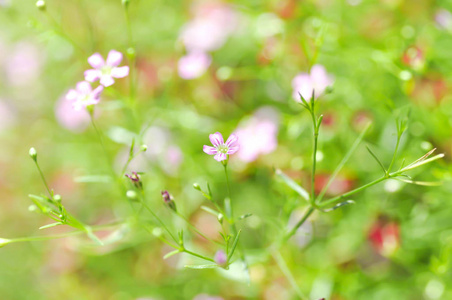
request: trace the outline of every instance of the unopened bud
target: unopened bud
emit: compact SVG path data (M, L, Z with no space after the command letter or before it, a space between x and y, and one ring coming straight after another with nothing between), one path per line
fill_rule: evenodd
M161 236L162 236L163 233L161 228L156 227L156 228L153 229L152 232L153 235L158 238Z
M129 59L131 59L135 58L136 54L136 52L134 48L132 47L131 47L127 49L126 52L127 55Z
M198 183L194 183L193 186L194 189L201 191L201 188Z
M57 195L56 195L53 197L54 201L59 202L61 202L62 198L58 193Z
M37 206L35 205L31 205L28 207L28 211L32 212L37 210Z
M11 240L0 238L0 248L10 243L11 241Z
M224 216L224 215L220 213L220 215L219 213L217 219L220 224L223 224Z
M144 152L147 151L148 147L148 146L143 144L144 145L141 145L140 149L142 149L140 150Z
M167 190L161 192L163 201L164 201L167 206L174 211L177 212L176 205L172 197Z
M46 8L46 4L44 0L39 0L36 2L36 6L39 10L44 11Z
M130 5L130 0L122 0L122 5L125 5L123 6L128 7L129 3Z
M138 196L136 192L132 190L128 190L126 193L126 197L132 200L133 200L137 199L137 195Z
M32 148L31 147L29 151L29 155L36 163L37 159L37 152L35 148L33 147Z
M223 266L227 264L227 257L226 253L222 250L218 250L215 254L214 259L215 263L220 266Z

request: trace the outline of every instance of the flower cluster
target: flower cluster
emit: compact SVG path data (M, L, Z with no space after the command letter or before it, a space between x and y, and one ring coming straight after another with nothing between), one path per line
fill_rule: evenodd
M129 75L129 67L127 66L118 67L123 58L123 54L115 50L111 50L109 53L106 62L99 53L95 53L88 58L88 62L93 69L86 70L84 73L85 81L77 83L76 88L69 90L66 95L66 99L71 102L75 110L81 110L82 108L86 108L99 103L101 94L104 88L110 86L115 82L113 78L123 78ZM100 81L100 85L94 89L92 88L91 83L95 82Z
M211 63L211 55L207 52L216 50L223 46L223 45L236 28L237 20L236 12L229 7L221 4L205 4L196 8L195 18L186 24L182 30L180 38L188 53L178 61L178 72L180 77L184 79L192 79L197 78L204 74Z

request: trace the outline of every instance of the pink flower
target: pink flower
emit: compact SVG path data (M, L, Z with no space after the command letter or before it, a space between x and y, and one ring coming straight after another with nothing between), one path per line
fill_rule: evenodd
M314 65L311 69L311 73L300 73L292 80L293 92L293 98L298 101L302 102L301 101L299 93L303 96L306 101L310 100L312 96L312 92L315 91L315 96L316 98L322 94L328 86L330 86L334 81L333 77L327 73L326 69L321 65Z
M183 29L180 37L187 50L192 51L213 51L221 48L228 38L234 31L237 26L237 15L235 11L226 5L208 4L204 4L196 8L195 18L186 24Z
M233 154L239 150L238 138L235 134L231 134L225 144L222 134L218 132L215 133L210 135L209 134L209 138L214 147L209 146L205 145L202 147L204 152L210 155L215 155L214 159L218 161L223 161L227 159L229 155Z
M437 27L441 29L451 30L452 28L452 15L448 10L444 9L441 9L437 10L434 17Z
M215 253L214 258L215 263L221 266L224 266L227 262L227 257L226 253L222 250L219 250Z
M202 52L191 52L184 56L179 59L178 64L178 73L181 78L186 79L194 79L199 77L204 74L206 70L207 70L211 63L211 58L209 54Z
M80 110L84 107L97 104L100 100L100 95L103 90L104 86L98 86L96 89L92 90L91 84L85 81L77 83L76 89L71 89L66 95L66 99L72 102L74 110Z
M90 123L90 116L87 110L75 110L72 103L66 99L66 96L62 96L57 102L55 106L55 115L58 122L61 126L73 132L77 133L82 132L87 128ZM97 113L94 114L97 115Z
M249 119L241 122L235 133L241 141L241 147L237 154L239 159L245 162L251 162L256 160L261 154L268 154L274 151L277 147L278 142L277 140L279 119L278 112L274 109L270 107L262 107Z
M129 75L129 66L117 67L121 62L123 58L123 54L115 50L111 50L108 55L106 62L104 60L102 56L98 53L94 54L88 58L88 63L95 69L91 69L84 72L85 80L90 82L94 82L100 79L100 84L106 87L110 86L115 82L113 78L123 78Z

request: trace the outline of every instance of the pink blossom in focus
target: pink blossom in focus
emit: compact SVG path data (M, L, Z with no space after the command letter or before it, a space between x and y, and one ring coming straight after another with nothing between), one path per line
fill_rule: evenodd
M303 96L306 101L308 101L311 99L313 91L315 91L315 96L316 98L322 94L328 86L332 85L334 81L333 77L327 73L326 69L321 65L314 65L311 69L311 73L300 73L292 80L293 94L294 99L301 102L300 98L299 93Z
M16 44L14 48L10 50L10 54L5 60L5 68L6 76L8 80L12 85L19 86L23 86L32 83L37 80L40 74L42 66L42 56L37 48L34 44L27 42L21 42Z
M445 9L438 9L436 12L434 17L437 27L441 29L451 30L452 28L452 13Z
M84 81L77 83L77 84L75 89L71 89L66 95L66 99L72 102L73 108L76 110L80 110L84 107L97 104L100 100L100 95L103 90L103 86L98 86L96 89L92 90L90 83Z
M214 147L209 146L205 145L202 147L204 152L210 155L215 155L214 159L220 162L226 160L229 155L233 154L239 150L238 138L235 134L231 134L225 144L222 134L218 132L209 135L209 138Z
M115 82L113 78L123 78L129 75L129 66L117 67L121 62L123 58L123 54L115 50L111 50L109 53L106 62L103 58L98 52L94 54L88 58L88 63L95 69L91 69L84 72L85 80L90 82L94 82L100 79L100 84L106 87L111 86Z
M195 8L195 18L186 24L182 30L180 37L186 48L189 52L194 51L199 51L203 52L216 50L223 46L230 34L232 34L237 25L237 16L235 11L226 5L218 4L204 4Z
M206 70L207 70L211 63L211 58L209 54L202 52L192 52L180 58L178 62L178 73L181 78L186 79L194 79L199 77L204 74Z
M241 123L235 133L241 141L241 147L237 154L239 159L245 162L251 162L256 160L259 155L271 153L276 149L277 145L278 126L279 120L278 114L275 109L268 107L264 107L255 112L255 113L251 118Z
M61 126L73 132L81 132L85 130L88 126L90 122L90 118L89 114L86 110L82 109L78 110L74 110L73 102L67 100L66 97L62 97L57 101L55 109L55 115L58 122Z

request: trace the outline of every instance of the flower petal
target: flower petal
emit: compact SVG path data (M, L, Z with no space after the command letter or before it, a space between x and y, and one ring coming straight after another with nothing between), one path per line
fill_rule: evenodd
M111 72L111 76L117 78L123 78L129 75L129 68L128 66L125 66L121 67L113 68Z
M122 53L115 50L111 50L108 55L107 59L106 64L111 67L114 67L118 66L121 62L123 58L123 57Z
M231 134L227 140L225 144L229 147L230 147L234 146L237 142L238 140L238 136L234 134Z
M216 147L218 147L220 145L224 144L224 140L221 133L219 132L215 132L217 133L211 134L210 133L209 138L212 144Z
M101 84L100 86L99 86L95 89L93 90L91 94L93 99L94 99L98 101L100 98L100 96L104 88Z
M100 79L101 75L101 71L94 69L89 69L91 70L87 70L84 72L85 80L89 82L94 82Z
M217 150L215 147L211 147L211 146L204 145L203 147L203 151L208 154L210 155L214 155L217 154L218 151Z
M220 153L217 153L214 157L214 159L220 162L227 159L227 155L224 153L218 152Z
M71 101L75 101L77 99L78 95L77 91L73 89L69 90L65 97L67 100Z
M239 146L238 144L237 146L235 146L229 147L228 152L227 150L227 154L233 154L238 151L240 147Z
M114 79L110 76L112 75L106 75L102 76L100 80L100 84L106 87L110 86L114 83Z
M93 68L98 69L102 68L105 64L105 62L103 58L99 53L95 53L88 58L88 62Z
M92 88L89 82L83 81L82 82L78 82L76 86L76 89L79 94L88 95L92 90Z

